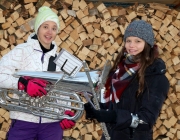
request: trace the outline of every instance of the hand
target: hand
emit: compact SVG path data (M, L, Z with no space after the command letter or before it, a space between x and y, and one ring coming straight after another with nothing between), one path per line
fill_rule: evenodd
M62 121L61 119L60 125L63 130L65 129L69 129L73 127L74 125L75 127L75 122L72 120L67 119L63 119ZM68 115L72 117L73 115L74 117L74 113L72 111L66 110L65 113L65 115Z
M86 112L86 119L95 119L99 122L107 122L111 123L116 122L116 117L117 119L116 112L113 110L108 111L104 110L95 110L89 102L85 104L84 103L84 107Z
M25 90L25 86L22 81L23 79L21 78L24 78L24 82L26 79L27 81L33 78L26 76L23 77L20 77L18 81L18 89L21 90Z
M48 82L45 80L40 79L36 78L24 77L20 77L18 81L18 89L21 90L25 90L25 91L29 96L34 97L38 96L40 97L47 94L47 92L44 88L47 86Z

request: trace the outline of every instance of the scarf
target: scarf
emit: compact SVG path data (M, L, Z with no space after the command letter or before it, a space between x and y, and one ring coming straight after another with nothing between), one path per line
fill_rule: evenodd
M111 74L110 75L106 82L105 87L106 89L105 94L105 98L106 102L112 101L118 103L121 96L126 87L127 87L133 78L139 68L139 64L134 62L133 60L133 56L132 56L129 54L125 53L125 58L119 63L117 68L116 71Z

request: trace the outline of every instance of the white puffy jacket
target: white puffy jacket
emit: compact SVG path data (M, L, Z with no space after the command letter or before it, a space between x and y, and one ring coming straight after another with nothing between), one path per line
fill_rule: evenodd
M55 56L57 48L55 42L51 42L55 45L52 50L44 54L44 62L42 63L41 59L43 55L43 53L39 43L38 40L37 40L30 38L36 34L32 33L28 38L27 42L18 45L12 50L1 58L0 63L0 88L18 89L17 88L18 78L13 77L12 75L15 71L16 69L20 70L39 71L47 71L50 56ZM10 118L13 119L23 120L25 121L39 123L40 119L40 117L25 113L16 111L10 111ZM58 120L54 120L46 118L41 118L41 123L60 121ZM60 67L56 66L56 71L60 71Z

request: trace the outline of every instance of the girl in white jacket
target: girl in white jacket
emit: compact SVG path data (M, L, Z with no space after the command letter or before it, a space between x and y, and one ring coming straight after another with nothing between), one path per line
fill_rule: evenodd
M48 7L44 6L39 9L38 14L36 18L34 28L36 32L31 34L28 38L26 43L19 44L12 50L7 54L3 56L0 62L0 87L3 88L17 89L26 91L27 94L32 97L43 96L47 94L45 88L48 82L44 80L28 78L26 77L15 78L13 75L16 69L20 70L39 71L48 71L48 65L54 66L56 71L60 71L60 67L56 66L54 62L49 59L56 57L57 46L53 40L54 40L56 36L60 29L60 25L58 16ZM70 120L64 119L60 121L36 116L29 114L17 111L10 111L10 118L12 119L12 123L9 131L7 136L9 140L62 140L63 134L63 129L72 128L76 123ZM72 116L74 115L72 111L67 111L66 114Z

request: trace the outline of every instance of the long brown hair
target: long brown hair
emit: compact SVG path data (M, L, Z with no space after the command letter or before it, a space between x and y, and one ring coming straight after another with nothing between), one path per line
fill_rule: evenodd
M143 91L145 82L144 76L145 78L145 71L147 67L153 63L156 58L158 58L158 54L159 55L157 46L155 44L151 49L151 46L149 44L145 43L144 50L139 54L135 56L134 61L139 63L140 65L140 67L137 73L138 81L139 79L139 87L137 93L138 95ZM124 58L124 53L126 50L125 46L124 45L121 51L118 55L110 72L110 73L114 71L117 67L118 65L125 57Z

